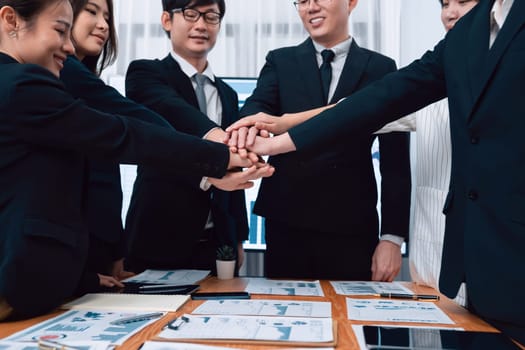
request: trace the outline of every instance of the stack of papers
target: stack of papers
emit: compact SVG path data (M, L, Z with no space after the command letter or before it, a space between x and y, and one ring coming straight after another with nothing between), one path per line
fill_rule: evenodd
M336 326L331 317L331 303L327 302L294 301L288 300L208 300L194 310L191 315L184 315L170 322L164 330L154 340L165 341L222 342L250 344L274 344L283 345L283 342L295 346L332 346L336 344Z
M160 284L183 285L196 284L200 281L208 276L211 271L208 270L177 269L179 270L146 270L139 274L122 281L125 283L150 284Z

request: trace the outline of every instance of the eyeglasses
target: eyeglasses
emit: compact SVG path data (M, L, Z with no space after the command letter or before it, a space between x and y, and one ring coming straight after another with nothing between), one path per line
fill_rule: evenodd
M293 2L294 5L298 11L303 11L307 9L312 1L319 5L320 4L325 4L329 2L331 2L331 0L298 0Z
M221 14L213 11L201 12L191 8L178 8L171 10L171 13L177 13L181 12L185 20L191 22L197 22L201 16L203 17L205 22L209 24L216 25L221 22Z

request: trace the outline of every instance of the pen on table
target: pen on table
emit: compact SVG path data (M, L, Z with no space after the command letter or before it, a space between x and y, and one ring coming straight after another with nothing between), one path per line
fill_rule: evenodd
M410 294L390 293L381 293L375 295L384 298L409 299L412 300L429 300L436 301L440 299L441 298L437 295L415 294Z
M143 285L139 287L140 290L155 289L180 289L188 287L190 285L172 284L156 284L154 285Z
M110 324L115 325L119 325L148 320L158 318L164 315L164 313L162 312L156 312L154 313L144 314L128 317L121 318L110 322Z
M39 339L38 342L38 348L44 350L73 350L80 349L80 348L61 343L53 340L45 339Z
M167 288L165 289L156 289L140 290L139 289L138 294L142 294L146 295L151 294L151 295L160 294L187 294L185 293L180 293L186 291L186 288Z

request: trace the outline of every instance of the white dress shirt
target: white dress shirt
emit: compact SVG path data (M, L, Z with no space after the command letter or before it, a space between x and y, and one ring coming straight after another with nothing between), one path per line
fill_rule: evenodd
M331 63L332 72L332 76L329 89L328 97L327 101L331 101L336 89L345 64L351 44L353 39L350 36L348 39L331 48L327 48L313 41L313 44L316 51L316 56L319 68L321 65L323 60L321 54L322 50L329 49L333 51L335 55Z
M204 82L204 92L206 97L207 113L208 118L213 121L218 125L221 125L222 117L222 105L220 100L218 91L214 84L215 82L215 76L208 61L206 69L201 73L209 79ZM192 78L195 74L199 73L196 68L172 50L171 54L173 58L179 65L184 74L186 74L191 81L195 91L197 85L195 79ZM204 176L200 182L200 187L203 191L207 191L212 186L208 181L208 177ZM212 215L210 211L205 228L207 229L213 227Z
M492 47L493 44L509 13L514 1L515 0L496 0L492 8L490 16L490 22L491 26L489 47Z
M420 110L413 115L417 130L416 135L415 197L413 208L413 221L411 227L409 243L409 258L410 272L412 280L419 284L430 286L439 290L439 278L441 266L444 235L445 231L445 216L442 212L449 187L451 167L451 144L448 99L443 99ZM466 296L464 284L462 286L455 301L461 305L466 305Z

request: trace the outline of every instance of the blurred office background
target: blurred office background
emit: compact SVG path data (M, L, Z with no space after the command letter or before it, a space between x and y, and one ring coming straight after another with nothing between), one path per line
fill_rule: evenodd
M300 44L307 36L292 0L226 0L226 14L221 25L221 31L215 47L209 56L209 60L216 75L232 78L231 83L239 91L241 102L248 96L263 65L268 51L280 47ZM403 67L432 47L445 34L440 19L440 6L438 0L360 0L350 19L351 26L350 33L360 46L382 53L394 59L399 67ZM119 52L117 62L104 72L103 79L124 93L124 77L129 63L133 60L143 58L164 58L171 49L170 43L160 24L160 16L162 11L161 0L114 0L115 12L119 41ZM265 247L262 219L250 214L250 239L244 246L249 250L246 263L240 273L247 275L262 275L262 251ZM121 169L124 195L123 219L127 210L136 170L134 166L122 165ZM256 196L258 185L247 191L247 207L249 212ZM399 279L408 279L408 269L404 269Z

